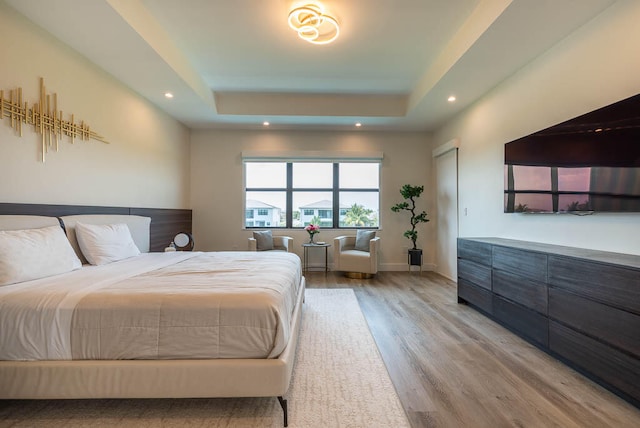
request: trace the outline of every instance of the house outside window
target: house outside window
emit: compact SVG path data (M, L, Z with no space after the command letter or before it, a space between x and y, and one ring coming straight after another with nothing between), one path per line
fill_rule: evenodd
M269 205L261 201L255 200L246 200L246 206L245 227L254 227L277 226L280 224L282 211L279 207Z
M329 200L320 200L312 203L302 208L303 214L300 219L303 227L310 224L319 224L321 228L333 228L333 217L332 202ZM341 207L340 212L347 211L347 207ZM343 223L341 227L346 227Z
M379 184L380 162L327 162L313 161L287 162L245 161L245 207L247 211L254 209L253 217L245 216L245 227L262 227L266 226L288 228L303 227L311 223L318 224L323 228L379 228Z

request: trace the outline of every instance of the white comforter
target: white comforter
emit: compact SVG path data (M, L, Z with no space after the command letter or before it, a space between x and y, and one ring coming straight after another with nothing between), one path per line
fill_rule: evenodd
M151 253L103 266L87 266L77 271L42 279L0 287L0 360L136 359L274 358L281 353L289 339L291 318L299 288L301 277L300 260L296 255L282 252L229 252L195 253L178 252L174 253Z

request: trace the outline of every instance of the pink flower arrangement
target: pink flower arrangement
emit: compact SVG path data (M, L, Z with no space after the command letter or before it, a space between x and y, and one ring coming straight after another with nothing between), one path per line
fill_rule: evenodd
M303 229L308 232L310 239L309 243L314 245L314 235L318 233L320 233L320 227L319 225L309 224Z
M316 233L320 233L320 226L312 223L304 227L304 231L305 229L309 235L309 244L313 244L313 237Z
M309 233L310 237L320 232L320 227L319 225L309 224L304 229Z

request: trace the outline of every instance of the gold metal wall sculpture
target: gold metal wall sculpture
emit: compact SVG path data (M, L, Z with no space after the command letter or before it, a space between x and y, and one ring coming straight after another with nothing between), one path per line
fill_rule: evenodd
M42 134L42 162L45 162L45 155L51 147L58 151L60 139L65 136L69 137L72 145L77 137L83 141L94 139L109 144L105 139L94 131L83 121L75 123L74 115L70 114L70 120L64 120L62 110L58 111L57 104L57 93L45 94L44 78L40 78L40 101L29 108L27 102L23 103L22 94L22 88L10 90L8 98L4 99L4 91L0 90L0 121L5 117L9 118L12 127L22 138L22 124L33 125L35 132Z

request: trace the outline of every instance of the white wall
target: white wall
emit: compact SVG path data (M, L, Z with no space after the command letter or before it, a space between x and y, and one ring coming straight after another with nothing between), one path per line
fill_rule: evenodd
M640 55L637 47L640 36L640 1L624 0L617 3L496 88L434 134L433 147L457 137L460 141L459 160L459 208L461 237L495 236L634 254L640 254L640 214L609 214L599 213L591 216L503 214L503 166L504 144L515 139L636 94L640 92Z
M429 135L422 133L396 133L285 131L266 130L252 131L192 131L191 142L191 180L192 184L191 205L193 209L194 233L197 250L243 250L247 248L247 239L252 232L244 229L242 151L252 150L271 151L333 151L370 152L375 151L384 152L381 174L381 196L380 215L381 229L378 234L381 238L381 270L407 270L407 260L402 248L410 246L410 241L401 235L409 227L408 214L391 212L390 206L402 200L399 190L403 184L425 185L425 192L419 202L419 207L431 214L434 198L432 194L431 153L429 147ZM425 250L424 259L427 269L434 260L434 228L433 221L420 226L419 245ZM301 244L308 241L307 233L299 229L274 232L294 236L294 250L301 256ZM323 229L315 239L328 242L346 231Z
M59 152L51 151L47 154L45 163L40 162L40 136L29 126L23 127L23 138L11 128L8 117L0 120L0 157L3 177L0 181L0 202L40 203L175 208L188 208L190 187L189 178L189 130L102 71L72 50L32 24L0 1L0 38L4 41L0 50L0 88L7 96L10 89L22 87L24 100L31 105L39 101L39 78L44 77L47 93L57 92L59 108L66 120L72 112L77 122L83 120L111 143L107 145L94 140L78 141L72 145L67 137L61 140Z

